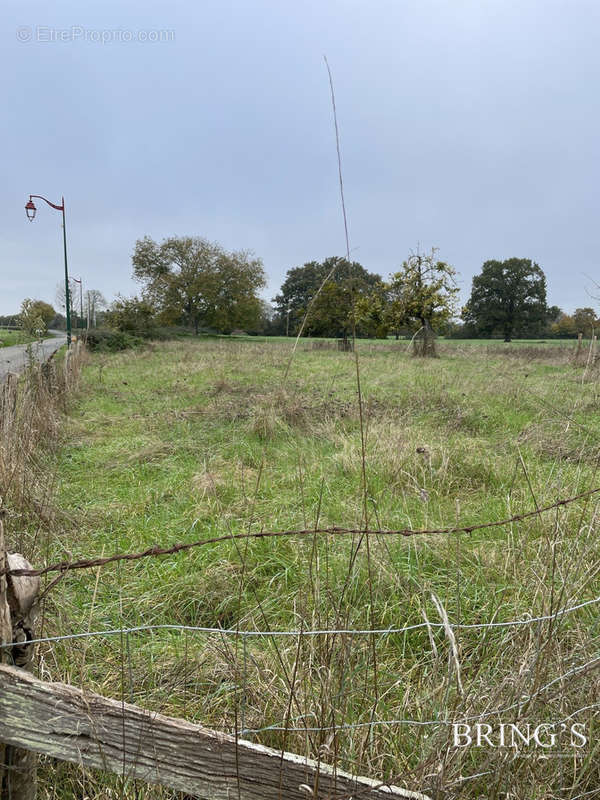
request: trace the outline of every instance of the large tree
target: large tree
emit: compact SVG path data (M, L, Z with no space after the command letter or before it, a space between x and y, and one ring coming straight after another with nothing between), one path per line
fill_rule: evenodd
M261 301L256 292L265 285L265 276L261 261L246 251L229 252L217 244L197 236L172 237L157 243L148 236L136 242L133 258L134 278L143 284L143 298L158 310L162 321L171 322L182 321L192 326L197 334L201 326L215 328L226 332L255 324L261 313Z
M414 337L414 351L416 355L435 356L434 330L447 322L455 313L456 296L459 290L455 282L456 273L453 267L437 258L437 250L433 247L429 254L413 253L403 263L400 270L391 276L386 287L388 300L385 315L389 325L394 331L408 325L420 335Z
M573 316L562 313L551 325L550 330L551 334L560 337L572 337L577 335L577 327Z
M19 320L23 330L32 335L42 336L45 333L48 325L54 318L56 314L54 308L49 304L41 300L34 300L27 298L22 302Z
M305 316L309 311L303 331L306 335L321 336L347 336L353 329L356 317L354 310L359 299L371 293L381 282L380 276L369 272L358 262L352 262L340 257L330 257L321 262L312 261L289 270L279 293L273 300L281 318L290 319L289 332L298 332ZM358 332L367 333L366 326L358 323Z
M46 326L53 320L56 315L55 310L51 304L41 300L32 300L32 310L40 316Z
M463 318L467 324L472 324L479 335L490 336L499 333L503 336L505 341L510 342L515 335L526 336L538 335L543 329L547 319L546 292L546 279L544 273L537 263L525 258L511 258L504 261L492 260L486 261L483 265L481 273L473 278L471 296L463 311Z
M576 332L580 332L586 336L591 337L596 324L596 315L594 309L589 307L575 309L573 316Z

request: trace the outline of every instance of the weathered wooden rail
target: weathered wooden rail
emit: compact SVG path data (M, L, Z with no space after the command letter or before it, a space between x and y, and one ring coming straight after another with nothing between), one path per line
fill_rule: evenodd
M327 765L209 730L180 719L172 718L66 685L41 681L28 673L13 667L0 666L0 740L10 745L70 762L169 787L199 798L253 800L306 800L310 798L340 798L363 797L371 800L394 797L426 800L424 795L392 786L383 786L370 779L353 776Z

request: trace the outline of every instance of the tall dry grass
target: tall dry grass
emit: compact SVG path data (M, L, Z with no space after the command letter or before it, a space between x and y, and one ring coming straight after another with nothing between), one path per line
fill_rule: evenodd
M24 543L21 534L24 528L38 523L47 524L52 516L52 490L55 474L51 456L60 441L60 419L67 409L78 384L80 373L86 352L79 342L65 356L42 363L35 362L32 355L24 372L20 375L9 373L0 387L0 506L4 515L7 540L14 549L21 549Z

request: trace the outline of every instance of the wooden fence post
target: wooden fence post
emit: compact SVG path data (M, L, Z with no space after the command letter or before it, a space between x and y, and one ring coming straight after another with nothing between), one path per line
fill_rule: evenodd
M578 363L580 354L581 354L582 349L583 345L583 336L582 332L579 332L578 335L577 347L574 358L575 362Z
M38 577L14 577L2 574L0 578L0 643L19 642L11 648L0 648L0 663L7 663L29 671L35 649L27 642L34 637L33 628L37 610L36 601L39 590L40 582ZM0 744L0 800L36 800L36 766L37 758L34 752ZM0 569L14 569L31 568L29 562L19 554L8 554L5 547L2 519L0 517Z
M0 406L2 413L2 421L4 429L8 430L13 423L16 412L17 390L17 376L13 373L8 372L2 388L2 394Z

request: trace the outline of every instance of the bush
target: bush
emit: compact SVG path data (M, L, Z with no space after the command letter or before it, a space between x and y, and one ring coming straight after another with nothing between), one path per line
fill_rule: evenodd
M154 308L147 302L137 297L127 298L119 297L114 301L109 310L105 312L105 319L110 328L135 336L139 336L152 339L156 328L156 322Z
M143 339L125 332L105 329L95 329L89 331L85 339L88 349L92 351L103 352L115 352L137 347L143 344Z

